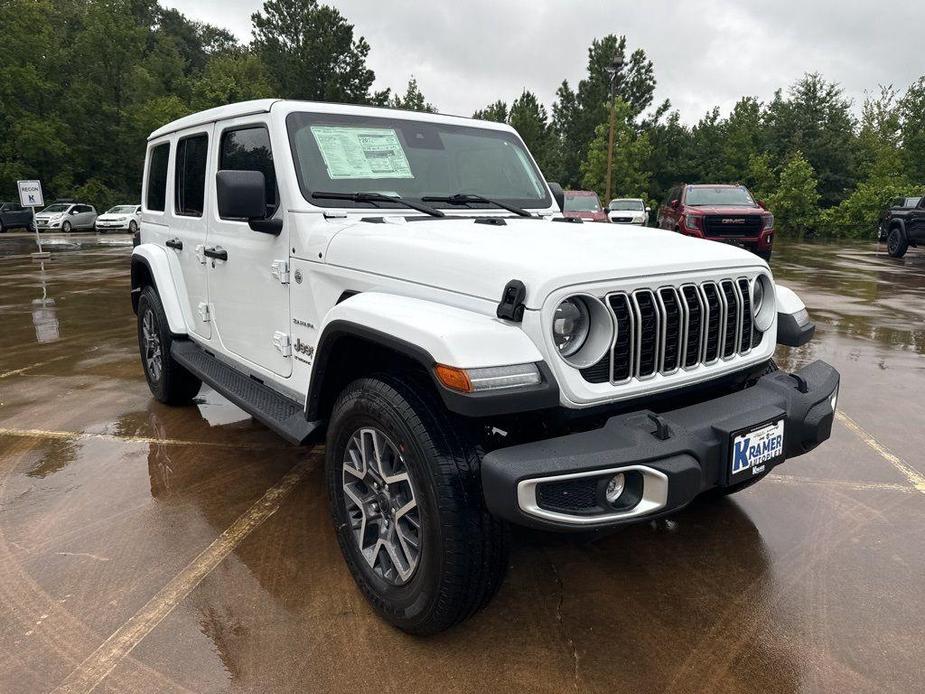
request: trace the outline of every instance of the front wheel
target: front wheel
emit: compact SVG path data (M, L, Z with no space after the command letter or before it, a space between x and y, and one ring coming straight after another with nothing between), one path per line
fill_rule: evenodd
M164 404L177 405L188 404L198 393L201 387L201 381L189 372L172 357L170 349L173 339L159 295L153 287L148 286L142 290L138 304L138 339L143 368L150 389L155 398Z
M62 225L61 229L63 233L70 233L72 226L70 222L69 221L65 221Z
M506 527L484 510L479 478L480 454L466 434L464 422L454 421L425 387L415 387L391 375L357 380L344 389L333 408L327 435L326 477L330 506L341 550L355 581L374 609L387 621L408 633L434 634L464 620L487 603L501 583L507 564Z
M908 249L908 242L899 227L894 227L889 233L887 240L887 250L890 256L896 258L902 258L906 253Z

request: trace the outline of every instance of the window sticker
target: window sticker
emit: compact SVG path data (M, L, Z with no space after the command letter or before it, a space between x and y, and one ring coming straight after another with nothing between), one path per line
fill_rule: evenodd
M343 179L414 178L405 152L394 129L386 128L366 128L331 126L311 126L311 130L326 165L328 176L333 180Z

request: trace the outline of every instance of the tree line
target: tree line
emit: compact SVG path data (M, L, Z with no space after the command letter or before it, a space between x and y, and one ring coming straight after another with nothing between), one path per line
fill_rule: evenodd
M145 139L152 130L173 119L217 105L254 98L275 97L366 104L435 112L412 76L400 91L372 89L376 76L366 63L371 47L338 10L314 0L267 0L252 17L253 40L245 45L225 29L192 20L151 0L8 0L0 5L0 168L0 196L12 197L17 178L41 178L50 197L76 197L103 207L138 200ZM655 67L641 47L630 51L626 36L608 35L591 42L585 75L575 84L561 82L550 110L528 89L510 103L500 100L474 112L474 117L510 123L523 136L547 178L571 187L604 192L610 107L615 111L613 194L643 198L657 205L675 182L742 182L775 213L781 231L796 234L811 232L834 236L868 236L889 199L925 190L925 75L902 91L886 85L866 97L859 118L838 84L809 73L765 102L744 95L727 116L715 107L692 125L685 124L668 100L655 104ZM616 77L616 99L610 104L610 64L616 51L625 57Z

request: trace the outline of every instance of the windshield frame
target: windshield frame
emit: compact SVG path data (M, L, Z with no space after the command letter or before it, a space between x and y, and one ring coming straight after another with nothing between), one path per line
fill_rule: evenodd
M484 196L501 201L512 206L530 210L548 210L554 205L547 182L526 145L516 133L508 130L481 126L474 120L472 125L427 118L402 118L400 112L390 116L390 111L384 109L382 115L341 113L324 111L298 110L288 113L285 118L287 138L295 178L300 192L305 201L315 207L369 211L419 213L406 206L402 199L379 207L380 203L358 202L347 200L334 200L314 198L312 193L332 190L330 181L319 181L315 184L303 178L295 136L304 127L310 127L314 124L324 124L374 128L395 128L396 123L419 123L441 129L482 134L511 142L522 151L522 158L539 185L542 198L508 198L493 194L479 193ZM469 202L465 205L440 202L422 202L421 197L439 195L451 196L463 191L422 191L420 196L400 193L402 198L447 212L448 217L455 211L459 216L473 211L511 214L491 203ZM357 190L350 192L378 192L362 188L362 183ZM389 178L380 179L386 185Z

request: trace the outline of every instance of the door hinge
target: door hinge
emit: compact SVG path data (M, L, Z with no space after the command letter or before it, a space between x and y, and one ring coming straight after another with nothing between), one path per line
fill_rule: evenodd
M289 284L290 280L289 263L287 260L273 260L271 267L272 276L276 278L281 284Z
M200 264L206 264L206 258L204 252L205 248L204 244L198 244L195 248L195 255L197 259Z
M275 348L285 357L291 356L292 350L290 338L289 334L284 333L281 331L275 331L272 340Z
M211 318L211 313L210 309L209 304L205 302L198 303L198 313L202 322L205 323L210 322Z

